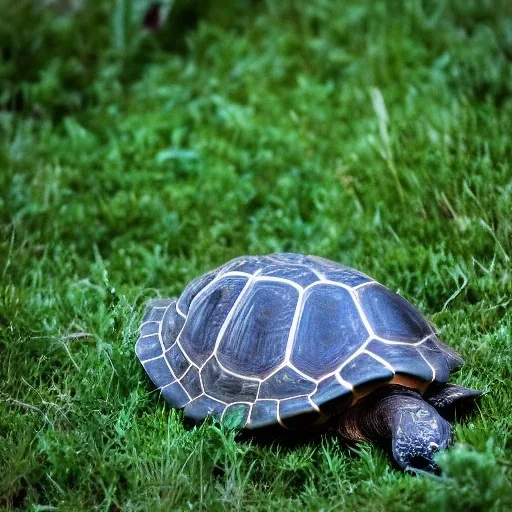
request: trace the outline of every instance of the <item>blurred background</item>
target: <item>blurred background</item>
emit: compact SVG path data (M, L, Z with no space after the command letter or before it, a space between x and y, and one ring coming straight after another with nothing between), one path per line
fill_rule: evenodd
M512 431L510 392L512 201L512 2L504 0L291 1L253 0L169 0L158 3L142 0L0 0L0 382L0 507L40 510L178 510L222 507L235 510L283 509L352 509L370 504L373 510L408 510L412 503L420 510L504 510L511 507L510 463ZM149 298L178 295L189 280L235 256L279 251L312 253L361 269L410 300L438 326L441 334L468 362L456 379L459 384L489 391L474 422L457 427L457 449L443 456L445 480L401 479L378 450L362 444L356 453L325 442L286 453L235 443L229 433L208 424L190 433L183 430L180 416L163 407L134 358L133 347L144 305Z

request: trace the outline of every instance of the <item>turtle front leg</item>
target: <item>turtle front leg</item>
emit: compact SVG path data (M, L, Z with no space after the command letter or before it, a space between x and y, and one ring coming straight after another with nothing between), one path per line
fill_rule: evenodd
M400 467L404 469L410 469L414 468L432 471L438 469L433 457L437 451L447 448L451 443L451 425L439 415L436 409L423 400L420 394L412 390L394 385L379 388L359 401L340 416L338 431L343 437L351 440L360 441L364 440L388 446L391 441L391 450L394 458Z

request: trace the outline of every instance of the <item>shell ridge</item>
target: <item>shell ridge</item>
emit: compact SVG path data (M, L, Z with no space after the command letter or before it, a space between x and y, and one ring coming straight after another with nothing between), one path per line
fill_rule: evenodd
M349 288L349 292L355 304L356 308L363 323L370 336L374 336L375 334L373 329L366 315L357 295L352 288Z
M278 282L286 284L291 286L296 289L299 293L303 290L303 287L299 285L293 281L289 279L276 277L272 276L255 276L255 281L260 282Z
M172 302L168 305L162 318L158 323L158 338L160 343L162 354L164 357L165 362L168 368L171 375L174 379L175 382L177 380L175 375L170 365L165 356L165 349L162 336L163 319L164 319L167 312L168 312L169 308L178 303L176 302Z
M417 350L417 351L421 357L426 363L430 368L432 372L432 376L431 381L432 383L436 378L436 371L434 367L432 365L427 359L423 353L419 350Z
M367 346L371 341L373 337L370 335L361 346L345 359L341 365L333 372L330 373L332 374L336 374L338 373L345 367L354 359L359 355L364 352Z
M296 338L297 334L298 327L301 319L304 305L305 290L301 288L299 292L295 309L294 315L290 329L285 354L285 364L289 364L291 355Z
M385 366L387 368L395 374L396 372L394 368L390 363L370 350L365 349L361 352L366 354Z
M255 377L248 376L234 372L223 365L221 361L215 356L215 358L222 370L227 373L236 377L246 380L250 380L261 383L262 381L263 380Z
M225 318L217 336L214 347L213 354L216 356L217 351L220 344L228 326L232 319L235 314L237 308L255 281L255 276L251 275L247 278L247 282L239 293L239 294ZM219 359L216 357L217 361Z
M378 341L388 345L400 345L416 347L420 346L426 342L427 340L431 338L430 334L421 339L420 341L411 343L412 342L402 341L393 340L385 338L384 338L375 334L373 334L373 338Z

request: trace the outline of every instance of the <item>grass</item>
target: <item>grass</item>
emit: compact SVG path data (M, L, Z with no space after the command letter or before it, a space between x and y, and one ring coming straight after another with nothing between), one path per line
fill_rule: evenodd
M370 510L502 511L512 509L512 358L510 348L512 336L512 168L512 9L509 2L474 0L435 1L255 2L177 2L163 31L145 34L138 23L147 1L57 2L1 2L0 123L0 359L0 508L34 510ZM235 256L275 251L314 253L359 268L410 299L438 326L441 334L467 361L452 381L487 391L474 417L455 427L457 445L440 457L441 478L412 477L393 470L383 452L367 444L346 448L330 438L293 449L236 442L232 431L211 421L187 431L180 412L172 411L158 397L133 354L138 325L147 299L177 295L192 278Z

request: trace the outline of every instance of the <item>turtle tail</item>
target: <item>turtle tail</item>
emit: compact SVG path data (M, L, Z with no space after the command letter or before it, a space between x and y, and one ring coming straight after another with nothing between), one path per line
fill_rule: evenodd
M176 297L168 299L156 299L149 302L140 329L140 335L135 346L135 351L137 356L154 384L159 388L169 384L174 379L165 356L166 351L176 339L170 335L169 328L169 320L177 317L175 305L177 301Z

